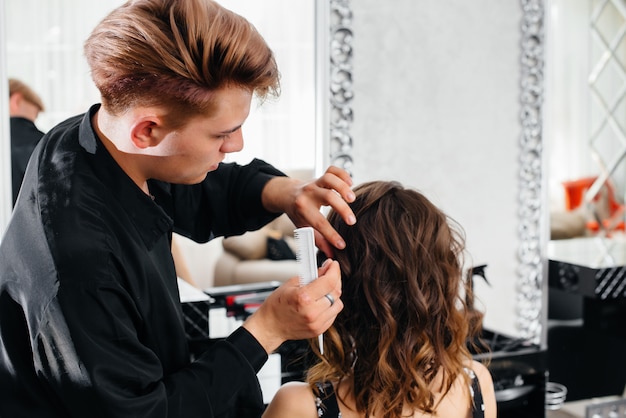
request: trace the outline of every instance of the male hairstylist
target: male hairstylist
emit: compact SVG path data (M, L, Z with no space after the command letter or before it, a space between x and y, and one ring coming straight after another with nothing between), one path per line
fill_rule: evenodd
M295 277L277 289L239 329L191 362L184 331L174 266L170 250L172 230L199 242L256 229L285 211L297 226L312 225L318 232L318 246L330 255L332 245L341 249L345 244L318 209L329 204L349 223L356 222L348 203L354 199L347 172L331 166L318 180L305 183L287 177L265 162L256 160L245 166L221 163L226 154L243 148L242 128L254 93L262 97L278 90L278 72L271 50L249 22L210 0L133 0L113 11L93 31L85 45L85 53L103 102L51 129L34 153L12 218L0 246L0 417L253 417L262 415L263 403L256 374L271 352L286 340L310 338L325 331L342 308L340 270L336 261L327 261L320 271L319 279L300 289Z

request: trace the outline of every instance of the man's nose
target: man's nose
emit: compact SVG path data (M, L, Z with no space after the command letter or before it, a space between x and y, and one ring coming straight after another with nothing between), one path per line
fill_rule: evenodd
M243 148L243 136L241 130L239 130L228 137L224 142L222 146L222 152L226 153L240 152Z

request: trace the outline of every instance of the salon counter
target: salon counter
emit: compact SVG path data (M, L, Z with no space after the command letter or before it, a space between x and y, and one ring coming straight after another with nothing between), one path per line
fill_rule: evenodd
M568 402L600 397L622 395L626 381L626 328L623 323L626 316L626 239L621 234L610 239L595 237L550 241L548 247L549 270L548 275L548 368L550 380L565 385L568 389L567 398Z
M548 245L549 272L548 277L550 287L591 298L603 300L626 298L626 239L622 236L609 239L594 237L550 241Z

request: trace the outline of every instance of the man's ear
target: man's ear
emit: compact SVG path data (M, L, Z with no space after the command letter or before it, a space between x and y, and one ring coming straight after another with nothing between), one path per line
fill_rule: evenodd
M131 131L131 139L135 147L141 149L145 149L156 146L160 143L163 138L162 121L157 115L145 115L138 118L132 126Z
M12 115L17 114L20 108L20 104L23 99L23 94L19 92L10 95L9 100L9 109L10 115Z

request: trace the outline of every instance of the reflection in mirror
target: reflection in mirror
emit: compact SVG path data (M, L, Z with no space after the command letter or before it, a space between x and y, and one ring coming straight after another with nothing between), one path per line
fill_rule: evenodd
M626 190L626 58L623 47L626 8L622 2L603 2L550 0L549 67L550 105L546 106L547 134L550 139L550 169L551 239L556 240L578 238L595 238L595 259L611 263L611 247L624 236L624 195ZM550 249L572 247L569 243L552 242Z
M623 322L626 312L626 242L624 232L624 198L626 183L626 7L625 1L549 0L547 11L547 97L545 109L545 133L549 158L548 172L550 204L550 241L546 250L549 259L548 348L548 366L551 379L568 387L567 401L587 400L624 394L624 355L626 344ZM589 359L594 361L584 361L572 373L572 364ZM601 416L587 407L587 416Z

